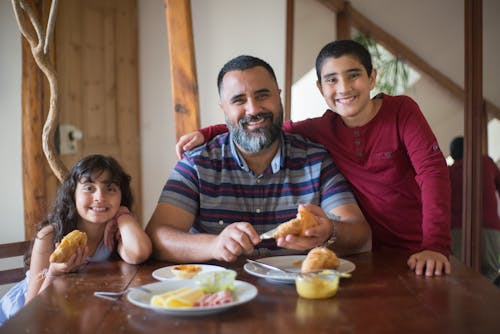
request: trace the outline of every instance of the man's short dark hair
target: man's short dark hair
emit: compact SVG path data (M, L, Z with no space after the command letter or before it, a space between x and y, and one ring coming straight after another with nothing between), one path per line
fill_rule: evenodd
M348 55L356 57L359 61L364 67L370 77L373 68L371 56L368 50L362 45L354 40L347 39L345 40L337 40L329 43L322 48L319 53L316 59L316 67L317 79L321 84L321 71L324 61L329 58L340 58L341 56Z
M251 56L247 55L241 55L232 59L225 64L220 71L218 75L217 82L218 90L220 95L222 83L223 78L227 72L239 70L242 71L252 68L260 66L264 68L269 72L276 83L277 84L276 76L272 68L268 63L263 60L256 57Z

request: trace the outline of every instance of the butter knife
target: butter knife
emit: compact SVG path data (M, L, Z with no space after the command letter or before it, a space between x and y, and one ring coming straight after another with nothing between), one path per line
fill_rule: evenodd
M269 239L273 238L273 236L276 232L278 228L277 227L275 228L270 230L264 233L260 234L260 240Z
M249 263L252 263L267 269L274 270L286 273L293 273L295 274L296 272L291 271L277 267L272 265L255 260L249 259L247 257L246 261Z

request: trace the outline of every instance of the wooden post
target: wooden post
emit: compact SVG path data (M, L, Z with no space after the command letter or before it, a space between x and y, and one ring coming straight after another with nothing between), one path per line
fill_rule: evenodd
M482 149L482 133L484 118L483 108L482 67L482 0L465 0L464 4L465 30L465 80L464 147L464 157L463 218L463 261L478 272L480 267L479 255L480 247L480 228L482 224Z
M43 218L47 213L46 176L45 169L46 163L45 156L42 149L42 133L44 113L43 112L43 77L32 55L30 46L26 39L22 37L22 148L22 167L24 214L25 238L29 241L34 235L36 226Z
M198 91L195 61L195 54L193 36L191 9L189 0L165 0L165 9L170 61L172 92L176 129L176 139L178 140L181 135L197 130L200 126Z
M294 0L287 0L286 5L286 35L285 78L285 92L284 115L284 120L291 120L291 99L293 80L293 60L294 38Z

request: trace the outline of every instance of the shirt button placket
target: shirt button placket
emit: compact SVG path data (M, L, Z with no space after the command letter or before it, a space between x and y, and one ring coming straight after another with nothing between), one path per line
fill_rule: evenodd
M355 139L354 140L355 147L356 153L356 155L360 160L363 156L363 149L361 146L361 142L360 133L359 129L355 129L353 133Z

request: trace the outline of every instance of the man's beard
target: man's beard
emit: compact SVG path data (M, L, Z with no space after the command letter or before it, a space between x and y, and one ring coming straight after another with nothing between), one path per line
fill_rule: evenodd
M274 116L272 112L263 112L256 115L246 117L240 120L237 125L231 122L226 119L226 123L234 141L241 149L249 153L257 153L271 146L274 141L278 139L281 133L283 118L283 108L275 121ZM258 120L262 118L268 118L272 121L271 126L261 127L254 131L250 131L245 128L245 125L249 122Z

